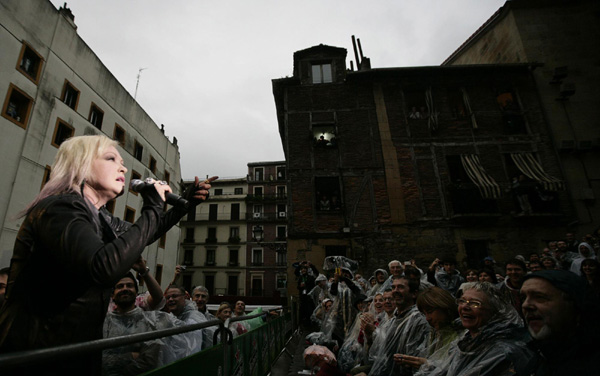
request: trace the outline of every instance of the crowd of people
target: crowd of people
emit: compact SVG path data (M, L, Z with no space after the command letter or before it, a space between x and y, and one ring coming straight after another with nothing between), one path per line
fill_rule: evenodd
M148 289L145 293L140 294L137 278L129 271L114 287L111 304L103 326L103 338L109 338L149 332L157 330L203 323L209 321L219 320L230 330L223 333L234 338L245 333L266 321L264 316L247 320L230 322L229 318L250 315L257 312L246 313L246 304L240 299L234 305L224 301L220 303L214 315L208 309L209 291L203 286L195 286L191 293L176 284L182 268L177 265L174 279L163 292L154 278L146 270L145 263L142 259L132 267L144 281ZM103 352L102 367L102 375L137 375L160 367L213 346L215 333L219 328L218 324L193 331L110 349ZM217 332L217 344L221 339L221 332Z
M422 271L413 260L405 262L391 260L387 269L377 269L367 279L357 272L356 264L343 257L335 256L336 267L331 269L327 259L322 272L310 262L300 263L297 268L301 315L303 328L307 343L327 347L336 357L337 362L316 363L317 375L347 376L428 375L442 376L495 375L596 375L600 370L597 360L600 350L596 345L599 333L600 293L600 272L595 254L600 248L600 230L578 241L571 232L561 240L548 242L547 247L526 256L516 255L500 265L491 257L485 257L477 267L458 271L456 260L450 258L436 259Z

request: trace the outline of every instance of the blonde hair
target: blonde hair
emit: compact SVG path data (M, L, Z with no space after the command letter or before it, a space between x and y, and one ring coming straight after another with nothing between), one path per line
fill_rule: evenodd
M96 159L108 148L112 146L116 147L118 143L103 135L96 135L92 136L81 136L73 137L65 141L61 144L52 166L50 178L36 197L26 208L21 214L21 216L28 214L40 201L49 196L74 192L81 194L81 188L86 180L92 180L91 172L92 166L92 162Z

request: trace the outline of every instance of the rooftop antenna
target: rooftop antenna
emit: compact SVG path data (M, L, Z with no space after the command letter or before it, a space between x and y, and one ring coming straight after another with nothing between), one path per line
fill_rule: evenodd
M134 97L135 100L137 96L137 94L141 72L148 68L140 68L138 72L136 86Z
M356 62L357 70L360 70L361 66L361 62L359 59L359 57L356 44L356 39L354 35L352 35L352 40L355 57Z

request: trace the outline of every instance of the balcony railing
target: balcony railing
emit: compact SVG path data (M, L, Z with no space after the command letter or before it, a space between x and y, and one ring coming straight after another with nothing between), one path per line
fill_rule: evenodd
M281 211L283 212L277 212L255 213L246 213L246 220L251 221L286 221L287 219L287 212Z
M285 193L279 193L275 194L261 194L263 195L248 194L246 197L246 201L249 202L267 202L265 203L271 202L282 201L287 199L287 194Z

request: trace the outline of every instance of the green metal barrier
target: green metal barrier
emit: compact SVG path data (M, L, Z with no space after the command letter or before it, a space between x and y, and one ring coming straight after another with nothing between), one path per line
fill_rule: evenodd
M272 365L285 346L288 327L292 320L291 313L270 321L234 339L232 344L222 343L178 361L147 373L144 375L174 375L181 376L188 375L241 376L263 376L268 374Z

